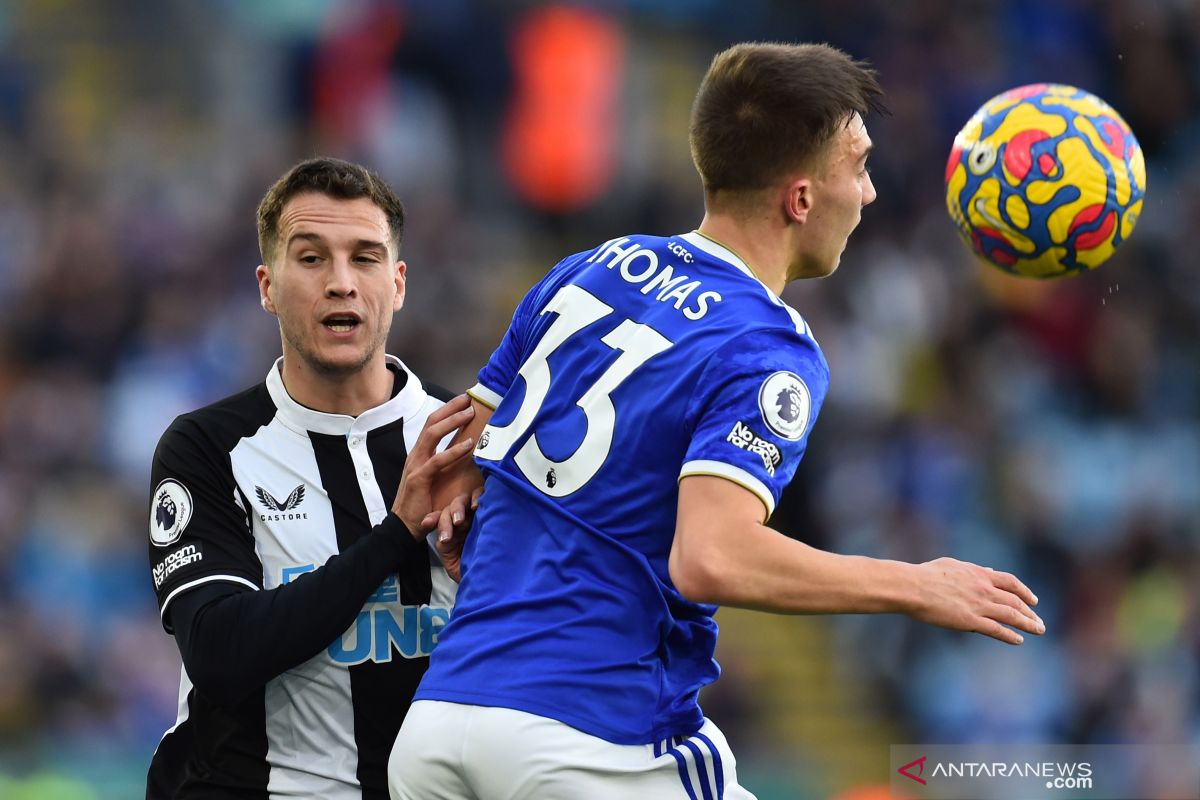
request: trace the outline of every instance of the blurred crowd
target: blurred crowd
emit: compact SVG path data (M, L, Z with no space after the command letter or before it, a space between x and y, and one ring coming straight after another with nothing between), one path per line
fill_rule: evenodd
M1191 233L1200 209L1200 4L1167 0L970 2L633 0L563 3L452 0L158 1L0 2L0 796L133 797L156 741L176 717L179 658L157 617L146 557L149 461L158 437L173 417L261 380L278 352L278 331L256 301L254 208L268 184L300 157L326 152L372 165L407 202L408 295L389 348L438 384L464 389L497 341L520 295L558 258L625 232L672 234L698 225L703 207L686 142L687 112L699 78L715 51L737 40L829 41L879 68L891 114L869 120L878 193L834 277L786 291L816 332L833 370L832 390L800 471L773 525L822 548L916 561L948 554L1016 572L1037 592L1048 635L1017 648L882 617L830 620L836 669L911 741L1197 742L1200 732L1200 280ZM979 105L1006 88L1039 81L1070 83L1101 95L1127 118L1147 155L1147 202L1135 236L1097 273L1053 283L1018 281L974 262L944 212L942 173L953 135Z

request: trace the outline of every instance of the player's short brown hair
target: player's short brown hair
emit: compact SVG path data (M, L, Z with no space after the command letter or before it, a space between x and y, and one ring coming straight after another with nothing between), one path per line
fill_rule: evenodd
M393 254L398 254L404 226L404 211L403 204L388 184L377 175L363 166L335 158L319 157L302 161L291 168L270 187L259 204L257 212L257 225L260 253L264 264L271 266L276 257L279 243L279 221L284 205L295 196L311 192L338 199L368 198L384 212L388 223Z
M707 193L764 189L791 171L814 165L813 159L823 153L840 126L844 126L855 111L865 117L871 109L882 110L882 91L870 66L827 44L742 43L716 54L702 82L692 108L689 136L692 156Z

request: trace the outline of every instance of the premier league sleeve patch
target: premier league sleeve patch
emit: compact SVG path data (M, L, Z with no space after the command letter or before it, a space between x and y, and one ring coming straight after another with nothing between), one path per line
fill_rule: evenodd
M809 390L804 381L796 374L788 371L778 371L769 376L761 386L758 399L761 415L768 428L779 436L790 441L798 441L804 436L810 420L812 402Z
M154 493L150 510L149 530L151 542L158 547L167 547L178 540L191 519L193 511L193 504L191 494L187 488L174 479L166 479L159 483Z

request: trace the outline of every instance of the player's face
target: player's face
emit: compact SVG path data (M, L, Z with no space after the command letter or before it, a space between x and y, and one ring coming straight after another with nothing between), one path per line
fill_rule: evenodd
M825 168L813 181L812 204L807 223L812 235L806 257L801 260L799 277L824 277L837 269L851 233L860 221L862 208L876 199L876 192L865 164L872 144L861 116L855 113L846 125L840 129L830 147Z
M279 221L280 242L273 269L258 268L264 306L278 317L283 338L285 358L297 357L318 374L331 375L357 373L382 354L393 315L403 304L406 266L390 251L390 234L385 213L368 198L337 199L316 193L304 193L285 203Z

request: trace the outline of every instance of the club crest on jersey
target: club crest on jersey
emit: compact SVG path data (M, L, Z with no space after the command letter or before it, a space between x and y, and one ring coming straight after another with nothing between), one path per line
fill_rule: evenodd
M307 514L303 512L288 514L301 505L305 497L305 487L302 483L294 489L285 500L280 501L260 486L255 485L255 494L260 504L269 512L276 513L260 514L260 521L273 521L303 519L307 519Z
M761 386L759 394L759 405L762 417L769 429L778 435L790 441L797 441L802 438L808 425L811 409L811 395L804 381L796 374L786 371L779 371L769 376Z
M156 488L151 502L149 526L149 533L152 543L159 547L166 547L177 541L190 521L193 511L193 504L189 490L175 479L164 479Z

